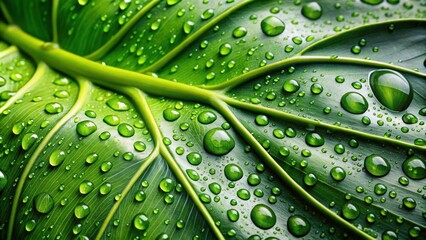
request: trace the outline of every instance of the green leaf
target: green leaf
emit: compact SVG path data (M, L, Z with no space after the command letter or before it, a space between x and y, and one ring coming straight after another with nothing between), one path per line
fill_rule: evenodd
M0 4L0 199L0 239L292 239L296 238L361 239L421 239L425 234L426 127L426 63L426 5L420 1L279 1L81 0L2 0Z

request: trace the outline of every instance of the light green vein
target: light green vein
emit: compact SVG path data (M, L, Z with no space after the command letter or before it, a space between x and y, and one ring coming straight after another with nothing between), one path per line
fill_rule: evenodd
M262 106L239 101L225 96L221 96L221 99L228 104L237 108L247 110L254 113L265 114L269 116L288 121L295 123L300 123L306 125L311 125L322 128L345 133L367 139L382 142L389 143L393 145L401 146L418 150L426 151L426 147L412 144L394 139L380 136L364 132L362 132L352 129L334 125L298 116Z
M284 183L294 191L298 196L315 209L349 232L351 237L354 237L360 239L375 239L373 238L342 218L332 211L323 205L306 191L291 178L281 167L257 141L231 111L228 107L225 102L217 100L211 103L230 123L233 127L252 147L256 153L260 156L264 163L270 167L281 179Z
M23 96L27 93L29 89L33 87L36 83L37 85L41 79L41 78L45 73L48 68L48 67L45 63L41 62L37 65L36 71L30 80L21 88L18 90L16 94L9 99L8 100L4 105L0 107L0 112L2 112L8 108L12 105Z
M14 53L17 53L18 52L18 48L17 48L14 46L10 46L4 50L0 52L0 59Z
M156 145L156 150L159 146L161 156L164 158L173 172L182 184L198 209L205 218L214 233L218 239L225 239L215 224L214 220L208 211L198 197L197 193L195 192L190 183L181 169L162 141L162 135L159 127L146 100L146 97L140 90L132 88L119 88L115 87L115 89L131 97L134 102L137 109L143 117L146 123L147 128L154 138L154 142ZM137 173L136 176L140 176ZM124 197L120 198L123 199Z
M282 70L282 68L298 64L309 64L322 63L345 64L350 64L357 65L374 67L379 68L385 68L392 69L397 71L409 73L418 76L422 77L426 77L426 73L423 73L395 65L372 60L360 59L345 57L339 57L335 58L327 56L294 56L294 57L276 62L266 66L251 71L236 77L226 82L220 84L208 86L198 86L205 89L214 90L219 90L225 92L230 90L256 78L272 72Z
M60 129L63 125L67 123L84 105L86 99L92 87L91 83L81 78L77 78L79 89L77 100L68 113L64 115L45 137L40 144L39 144L29 160L28 161L17 184L16 191L13 200L7 235L7 240L13 240L13 230L17 212L19 206L20 198L23 188L25 182L35 162L49 142ZM45 65L46 64L40 63L41 64Z
M51 40L55 43L58 43L58 14L59 0L52 0L52 13L51 17L52 25L52 30L53 40Z
M246 0L239 3L228 9L206 24L195 32L190 36L183 41L176 47L150 66L139 71L144 73L148 72L155 72L159 70L163 67L175 57L191 44L202 36L209 30L218 23L227 17L234 12L252 2L255 0Z
M102 46L98 49L92 53L86 56L85 57L92 60L97 60L101 58L118 43L141 18L150 10L157 4L161 1L159 0L153 0L145 6L130 20L112 37Z
M6 4L5 6L4 2L0 1L0 8L3 14L3 15L9 24L13 24L13 20L8 10L7 9Z

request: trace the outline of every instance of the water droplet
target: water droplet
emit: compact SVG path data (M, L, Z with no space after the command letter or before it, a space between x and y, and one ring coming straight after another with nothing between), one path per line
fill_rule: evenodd
M253 223L258 227L262 229L269 229L273 227L276 223L276 217L275 213L271 208L266 205L262 204L257 204L252 210L250 216Z
M257 115L255 119L256 124L260 126L265 126L269 124L269 120L267 116L265 115Z
M246 200L250 199L250 192L246 189L240 189L237 191L237 195L240 199L244 200Z
M135 150L139 152L142 152L146 150L146 147L145 143L144 143L141 141L135 141L133 145Z
M384 240L398 240L398 236L395 232L388 230L384 232L383 233L381 239ZM363 0L363 2L368 1L375 1L373 0ZM378 1L382 1L384 0L380 0Z
M339 167L334 167L330 170L330 174L333 179L337 181L341 181L345 179L346 175L346 171L343 168Z
M99 189L99 193L102 195L106 195L110 193L112 189L112 184L107 182L107 183L102 184Z
M410 113L405 113L402 118L403 122L407 124L414 124L418 122L418 118L414 115Z
M309 174L305 174L304 179L304 183L308 186L313 187L311 186L317 185L315 184L319 181L318 180L315 174L313 173L307 173Z
M86 217L90 214L90 210L89 206L83 203L79 203L74 209L74 214L77 219L82 219Z
M232 35L233 33L233 37L238 38L244 37L247 33L247 29L244 27L240 26L234 29Z
M306 134L305 141L309 146L318 147L324 145L325 141L323 137L319 134L314 132L309 132L311 133Z
M285 26L284 22L280 19L274 16L269 16L262 20L261 24L261 28L264 34L265 34L268 36L276 36L280 34L285 30Z
M214 16L214 10L212 9L208 9L206 10L202 13L201 17L203 20L207 20Z
M6 176L0 169L0 193L6 186L8 181Z
M113 115L108 115L103 118L103 120L104 122L111 126L115 126L119 124L120 123L120 119L119 116Z
M316 2L309 2L311 3L304 4L301 11L303 16L311 20L316 20L320 18L322 14L322 9L321 5Z
M199 165L202 161L202 157L199 153L195 152L192 152L188 154L186 158L187 158L188 162L193 165Z
M389 173L390 169L391 169L389 161L381 156L376 154L372 154L365 158L364 164L365 168L371 175L375 176L380 177L384 176Z
M418 238L420 236L421 232L422 231L420 227L416 226L413 227L412 226L409 230L409 233L410 237L414 238Z
M235 141L234 140L228 133L228 132L222 129L218 128L214 128L214 129L209 130L205 135L203 140L204 146L207 152L208 152L215 155L224 155L228 153L233 149L235 145Z
M229 55L232 51L232 46L228 43L223 43L225 44L220 45L219 49L219 53L221 56L225 56Z
M243 170L237 165L232 163L227 165L226 164L224 172L227 179L228 179L231 181L237 181L243 177Z
M311 85L311 92L316 95L320 94L323 90L323 89L322 85L318 84L319 83L315 83Z
M118 125L118 132L121 136L126 137L132 137L135 133L135 132L134 128L130 125L126 123L121 123L123 124Z
M402 201L403 201L403 204L405 208L410 210L415 209L415 208L417 204L415 200L413 198L409 197L405 197Z
M403 162L402 167L404 172L409 178L417 180L421 180L425 178L426 178L426 165L424 160L418 157L414 156L407 159Z
M163 192L167 193L171 192L174 188L175 187L175 183L172 179L168 178L163 178L160 183L159 186L159 187Z
M48 213L53 209L54 205L54 201L51 195L43 192L39 194L34 198L34 204L35 208L39 213L43 213L44 214Z
M83 181L79 186L79 192L84 195L85 195L91 192L94 188L94 184L90 181Z
M283 88L285 92L289 93L293 93L297 91L298 89L299 91L300 86L298 82L296 80L292 79L290 80L286 80L283 85Z
M86 5L89 1L90 0L78 0L78 4L82 6Z
M129 103L123 99L117 97L115 98L109 99L106 103L110 108L116 111L126 111L130 109Z
M168 108L163 111L163 115L164 119L171 122L177 120L180 116L179 110L178 112L177 110L170 108Z
M214 122L217 118L216 114L211 111L202 111L198 116L198 121L203 124L209 124Z
M192 169L187 169L186 172L190 179L196 181L197 181L201 178L200 177L197 171L196 171Z
M410 104L413 98L413 91L411 86L408 80L401 74L395 71L387 69L379 69L381 70L376 70L369 73L369 80L371 88L375 96L381 104L390 109L394 111L402 111L406 109Z
M195 23L191 21L186 21L183 25L183 30L185 34L187 34L191 33L194 28Z
M210 185L209 183L209 188L212 193L216 195L220 194L221 190L222 190L221 186L217 183L211 183Z
M343 205L342 210L342 214L345 219L350 220L355 220L360 214L360 213L356 206L350 203L347 203Z
M289 217L287 223L287 227L290 233L293 235L297 237L302 237L309 233L311 226L311 225L308 220L304 217L296 214Z
M374 188L374 192L378 195L382 195L386 193L387 191L387 187L383 184L380 183L376 184Z
M383 2L385 0L361 0L362 2L368 4L373 5L377 5Z
M65 90L59 90L55 92L54 95L55 97L60 98L66 98L70 96L69 92Z
M88 136L97 130L97 125L93 122L89 120L85 120L78 123L76 129L77 127L77 133L80 135L84 137Z
M25 225L25 230L28 232L30 232L34 230L37 224L35 220L34 219L30 219L32 220L27 221Z
M233 209L230 209L227 211L227 215L230 221L234 222L238 221L239 217L239 212L237 210Z
M14 124L12 128L12 130L13 134L18 135L25 129L25 124L23 122L19 122L19 123Z
M146 198L146 193L144 191L140 190L135 194L135 200L139 202L143 202Z
M110 161L106 161L102 163L100 167L100 170L104 173L105 173L111 170L113 166L113 165Z
M343 95L340 102L342 107L347 111L354 114L361 114L365 112L368 108L368 103L364 96L356 92L348 92Z
M86 157L86 160L85 158L86 163L91 164L92 164L98 160L99 156L98 154L94 153L90 154Z
M23 150L28 150L31 146L35 145L34 144L38 139L38 135L34 133L29 133L25 134L22 140L21 146Z
M66 156L65 152L59 149L58 149L54 151L53 151L50 156L49 159L49 164L53 167L54 167L58 166L62 164L66 157Z
M167 0L167 5L171 6L175 5L181 1L182 0Z
M133 224L135 228L142 231L146 230L149 226L150 223L148 218L145 214L141 213L135 216L133 220Z

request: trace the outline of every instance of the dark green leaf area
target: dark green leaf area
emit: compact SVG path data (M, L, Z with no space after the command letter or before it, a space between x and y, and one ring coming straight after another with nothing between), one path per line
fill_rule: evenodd
M304 51L303 49L329 36L351 29L364 22L375 23L378 19L392 19L401 17L401 14L407 17L417 15L414 9L406 10L402 4L394 5L383 3L372 15L365 13L372 7L359 1L342 1L338 3L331 1L317 1L322 7L323 14L317 21L304 17L301 10L309 1L256 1L238 11L229 15L229 20L222 21L201 37L196 39L180 54L173 55L174 59L163 59L168 62L163 69L158 69L159 65L155 63L148 70L156 73L163 78L195 85L216 85L230 80L250 71L287 59ZM127 56L135 55L128 49L132 45L123 43L115 49L107 60L112 65L134 70L141 69L136 64L138 59L123 57L122 63L116 63L111 60L121 59L116 55L116 51L127 52ZM267 35L262 28L262 21L269 17L277 18L285 24L285 30L279 35ZM410 42L414 42L424 49L424 45L420 39L424 39L424 34L404 42L405 37L399 37L394 34L392 38L401 39L401 51L405 45L410 46ZM340 53L334 48L327 48L325 56L336 55ZM370 54L373 43L381 48L383 44L371 39L367 47ZM221 53L225 46L232 50L227 54ZM247 33L240 36L235 34L243 28ZM405 56L414 56L409 49ZM387 56L380 59L388 63ZM373 60L379 58L375 55L370 55ZM409 63L405 64L411 68L415 68ZM353 34L358 37L361 33ZM417 61L423 57L418 56ZM387 16L382 18L378 16ZM341 41L347 43L350 41ZM376 34L378 38L380 34Z
M414 145L419 138L418 132L426 131L424 123L426 119L421 114L421 109L425 108L425 97L423 93L426 89L423 78L410 73L401 73L394 70L342 64L303 64L287 68L278 73L270 74L257 78L229 91L228 95L241 101L245 102L245 108L286 119L290 116L301 119L300 121L308 120L310 124L327 124L333 128L337 126L357 130L361 135L365 133L380 138L384 137L401 141ZM299 87L290 93L286 88L290 81ZM378 80L373 78L375 72L387 72L380 75ZM404 106L398 111L394 111L394 106ZM403 89L403 85L408 89L404 92L397 89Z
M91 238L95 237L111 209L120 200L121 194L133 177L137 175L139 169L153 149L152 139L143 121L135 110L133 105L124 97L91 85L79 79L80 92L71 92L70 98L80 97L71 112L75 111L72 116L67 116L59 129L49 126L54 135L50 137L49 142L43 142L37 155L23 155L22 150L18 151L20 155L36 159L28 161L26 168L30 167L29 172L23 177L25 184L23 188L17 190L20 195L16 221L23 223L16 225L16 237L42 238L47 235L71 238L85 236ZM125 131L133 130L133 135L125 134L119 126L126 126ZM38 230L49 228L48 232ZM39 128L35 121L34 126ZM75 82L69 82L74 86Z
M52 13L52 4L53 0L4 0L2 2L9 11L12 18L14 22L27 32L34 36L46 41L50 41L52 38L52 29L46 26L52 26L52 18L50 17Z
M312 227L305 233L314 238L322 236L337 237L343 234L311 207L301 199L295 196L292 192L267 165L259 161L259 157L219 113L208 107L197 104L182 102L152 100L151 104L155 107L153 111L162 127L162 131L165 137L163 141L171 152L193 187L199 198L203 202L222 233L226 238L245 239L257 236L263 238L274 237L279 239L294 238L289 232L289 217L295 215L301 216ZM227 132L235 142L235 147L226 155L208 153L203 145L204 137L212 137L207 133L212 129L221 129ZM168 108L175 108L181 113L180 118L173 121L168 121L163 118L160 110ZM214 114L218 117L214 122L201 127L199 120L206 112ZM329 227L335 231L331 235L328 231Z
M180 239L214 239L209 226L181 184L171 171L163 158L158 157L133 185L130 191L124 199L120 206L120 210L116 212L108 226L103 237L106 238L116 238L133 239L142 235L148 239Z
M377 238L384 234L383 229L398 229L401 235L422 227L419 223L424 222L424 208L422 207L423 197L416 189L422 189L422 180L413 178L403 170L403 166L415 161L421 166L421 162L425 157L424 153L396 147L392 148L365 139L310 126L285 123L279 119L270 118L267 126L259 126L252 114L234 109L236 116L241 119L247 119L251 117L252 121L244 122L245 127L250 130L253 135L262 146L284 169L292 178L310 194L342 218L358 226L364 231ZM324 144L313 148L308 139L314 134L324 139ZM379 158L379 161L369 161L371 157ZM426 168L422 167L416 169L420 171ZM387 161L388 165L383 165L383 161ZM386 174L378 174L379 171Z
M355 31L351 31L340 34L304 50L303 55L322 56L348 57L378 61L389 63L422 72L426 72L426 67L424 64L426 47L424 43L426 40L426 22L404 21L403 22L387 23L379 24L372 27L361 27ZM383 41L383 39L389 39L389 41Z
M10 216L12 208L13 193L21 191L22 186L17 186L18 180L32 177L32 175L22 176L25 169L29 167L28 163L35 153L43 140L52 130L55 126L76 101L78 89L76 83L72 80L49 69L42 63L26 86L25 94L19 93L12 98L0 107L0 123L2 130L0 137L1 148L0 157L0 170L7 183L0 193L2 206L8 206L3 208L5 216ZM54 95L58 92L66 92L70 94L66 97L59 98ZM30 74L34 67L30 63L20 60L24 63L28 64L27 69ZM6 226L9 218L1 218L1 225ZM57 112L50 111L52 105L57 106ZM22 197L18 201L23 202Z

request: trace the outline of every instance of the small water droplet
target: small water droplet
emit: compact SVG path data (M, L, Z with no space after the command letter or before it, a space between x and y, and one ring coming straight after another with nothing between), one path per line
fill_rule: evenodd
M79 203L74 209L74 214L77 219L82 219L86 217L90 214L90 210L89 206L83 203Z
M224 171L226 178L230 180L231 181L237 181L243 177L243 171L240 166L239 166L235 164L231 163L231 164L226 165Z
M79 186L79 192L84 195L85 195L91 192L94 188L94 184L90 181L83 181Z
M237 27L234 29L232 35L233 33L233 37L238 38L244 37L247 33L247 29L244 27L240 26L238 27Z
M126 123L123 123L118 125L118 132L121 136L126 137L132 137L135 133L135 132L134 128L130 125Z
M124 99L116 98L118 97L110 99L105 103L110 107L110 108L116 111L126 111L130 109L130 104L126 101Z
M8 181L6 176L0 169L0 193L6 186Z

